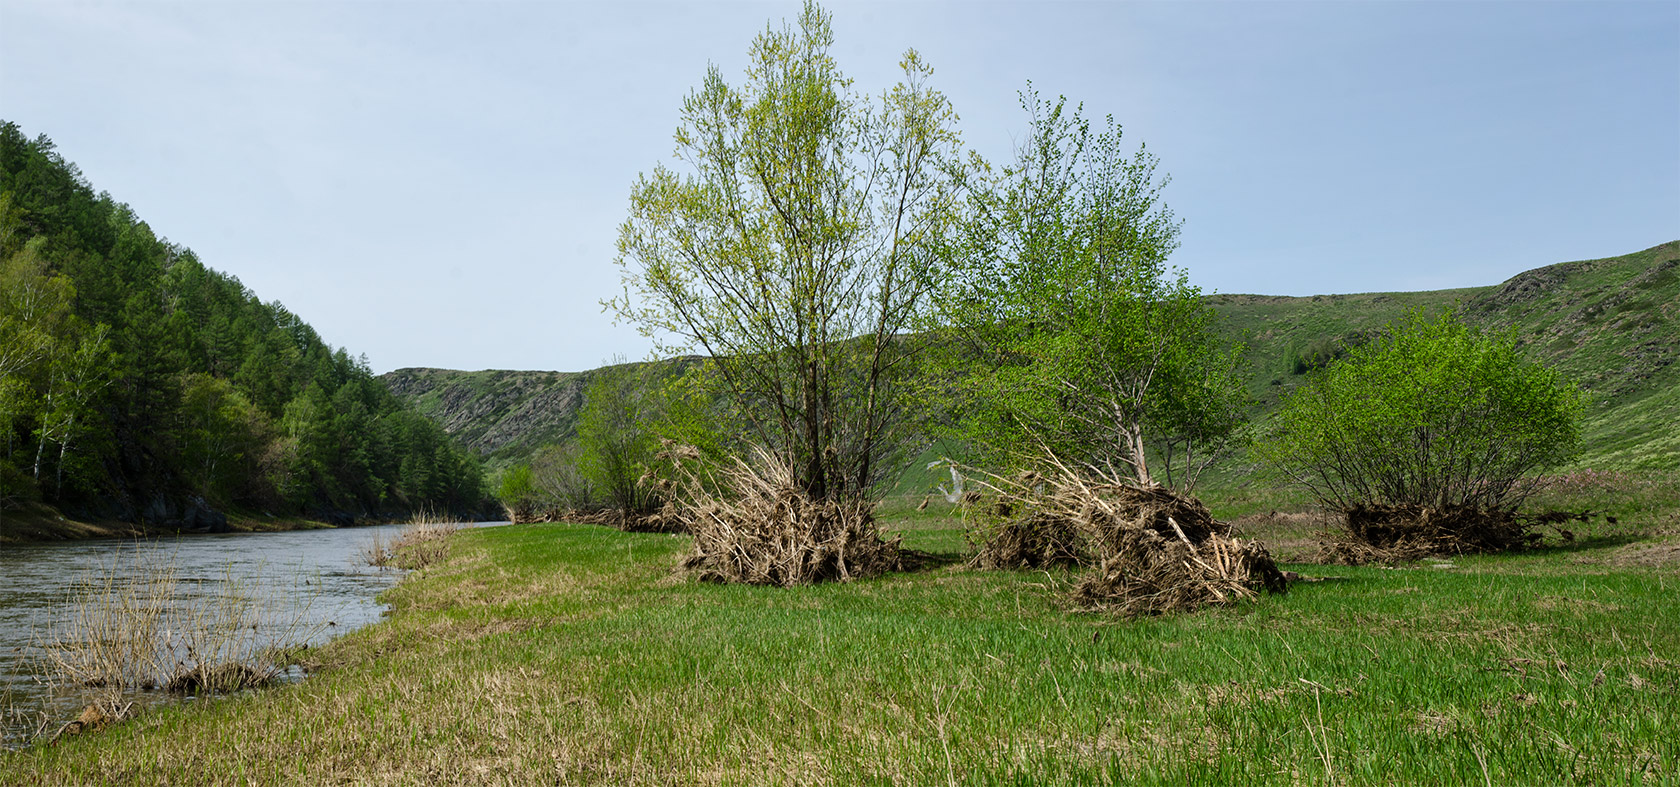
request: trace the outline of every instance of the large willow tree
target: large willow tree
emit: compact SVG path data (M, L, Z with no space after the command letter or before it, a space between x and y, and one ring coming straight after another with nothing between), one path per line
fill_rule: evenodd
M739 419L734 431L789 463L803 492L816 499L866 498L895 467L909 436L908 384L913 346L899 336L925 312L934 249L951 224L959 154L954 112L944 96L926 85L931 70L913 49L902 58L903 81L875 97L856 92L829 54L833 39L829 14L808 1L795 26L771 27L753 40L745 83L732 87L715 66L683 104L676 140L681 172L661 165L634 185L630 215L620 230L618 263L624 271L625 293L608 305L670 351L702 351L713 361L707 376Z

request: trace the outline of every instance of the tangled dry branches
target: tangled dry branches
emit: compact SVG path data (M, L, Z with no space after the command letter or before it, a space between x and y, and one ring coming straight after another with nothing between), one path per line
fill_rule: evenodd
M698 452L687 446L668 446L661 456L673 469L675 498L658 516L667 527L679 527L694 535L694 550L683 566L709 581L788 586L828 581L846 581L902 568L899 539L883 540L873 518L873 501L861 499L815 500L797 486L792 468L780 457L768 451L755 451L753 464L737 458L719 468L709 469L700 463Z
M1261 589L1284 592L1286 581L1262 545L1230 538L1228 526L1215 520L1201 502L1158 486L1141 487L1091 471L1078 472L1051 459L1048 477L1032 471L1012 479L995 478L987 486L998 494L998 501L983 513L992 519L984 534L977 566L1007 568L1056 564L1092 566L1097 570L1077 585L1073 598L1087 608L1111 610L1130 616L1189 610L1208 604L1227 603L1256 596Z
M1542 540L1541 526L1552 526L1564 540L1573 540L1575 534L1557 525L1572 520L1587 522L1588 512L1546 511L1529 517L1507 510L1489 510L1470 506L1435 508L1412 505L1358 504L1343 512L1345 528L1321 543L1318 562L1352 565L1412 562L1426 557L1511 551L1534 546Z

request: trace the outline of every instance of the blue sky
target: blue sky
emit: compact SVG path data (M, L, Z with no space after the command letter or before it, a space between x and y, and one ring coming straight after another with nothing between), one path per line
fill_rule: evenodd
M798 12L797 3L350 2L243 0L90 3L0 0L0 116L53 139L95 186L130 204L158 232L309 320L328 341L368 355L376 372L407 366L583 370L617 355L642 358L650 345L597 304L619 288L613 245L634 177L670 157L679 103L713 61L736 80L753 34ZM1296 295L1490 285L1540 264L1628 253L1680 237L1680 1L1657 2L1066 2L834 2L837 60L863 90L889 87L902 50L917 47L958 110L966 143L992 160L1006 159L1025 122L1015 96L1029 82L1119 120L1130 143L1146 142L1172 178L1165 199L1186 222L1175 262L1207 290Z

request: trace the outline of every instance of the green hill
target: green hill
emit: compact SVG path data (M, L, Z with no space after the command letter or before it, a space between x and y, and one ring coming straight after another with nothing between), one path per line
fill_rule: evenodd
M1590 393L1582 466L1644 470L1680 468L1680 435L1672 425L1680 419L1680 254L1680 240L1624 256L1557 264L1526 271L1498 285L1438 291L1307 296L1211 295L1227 341L1245 343L1255 418L1264 418L1286 392L1345 349L1378 334L1387 323L1415 308L1435 312L1456 306L1471 320L1490 329L1514 331L1533 357L1561 369ZM393 392L433 418L496 469L521 460L546 443L569 441L590 373L402 369L382 376ZM918 480L937 480L916 468L909 473ZM1243 473L1240 461L1225 474Z
M1296 297L1221 295L1212 298L1229 340L1246 342L1257 417L1270 411L1282 393L1302 381L1313 366L1341 348L1366 339L1411 308L1436 311L1457 305L1467 318L1489 329L1514 331L1531 356L1566 373L1588 392L1590 400L1584 431L1582 466L1672 470L1680 467L1680 439L1672 425L1680 419L1680 276L1680 240L1619 257L1562 263L1526 271L1496 286L1439 291Z

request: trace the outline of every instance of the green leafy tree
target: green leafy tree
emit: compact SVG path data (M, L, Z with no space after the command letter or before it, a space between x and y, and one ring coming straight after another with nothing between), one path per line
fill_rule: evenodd
M258 477L258 462L271 430L268 420L246 397L226 381L204 373L193 373L181 378L180 431L182 460L197 493L209 500L224 504L235 499L249 479Z
M1369 504L1512 512L1535 487L1537 472L1567 462L1579 448L1582 395L1555 370L1526 360L1510 334L1485 334L1465 324L1455 312L1431 319L1419 312L1389 326L1386 334L1351 351L1290 395L1276 414L1270 438L1262 447L1265 457L1286 476L1312 492L1323 504L1341 510Z
M676 142L686 174L660 166L633 186L630 216L621 227L618 246L626 291L608 305L671 351L701 351L710 356L714 373L706 375L739 419L731 431L783 457L804 493L819 500L867 498L896 467L913 433L906 395L918 346L899 337L925 312L935 249L952 221L959 161L955 114L945 96L927 86L931 70L913 49L902 57L903 81L874 99L854 91L830 53L833 40L829 14L808 1L794 26L768 29L753 41L745 84L732 87L715 66L683 103Z
M652 425L663 418L654 388L659 384L653 366L633 367L620 363L599 370L584 393L584 402L577 419L578 453L578 470L594 489L604 496L608 504L627 516L651 511L658 503L653 489L640 480L654 460L660 443Z
M501 475L496 494L514 522L530 521L539 507L539 494L530 464L519 464L506 469Z
M971 192L969 216L951 249L940 306L954 328L943 343L968 368L950 378L964 380L951 391L962 436L997 459L1019 461L1047 453L1061 462L1080 464L1129 477L1146 486L1164 479L1186 488L1239 423L1243 402L1235 368L1238 351L1218 346L1212 328L1213 314L1182 270L1168 268L1166 258L1177 246L1180 223L1160 200L1166 177L1157 175L1158 160L1144 148L1127 153L1113 118L1097 133L1065 100L1045 101L1029 90L1021 96L1032 123L1015 162ZM1157 473L1152 453L1167 463L1168 473Z

